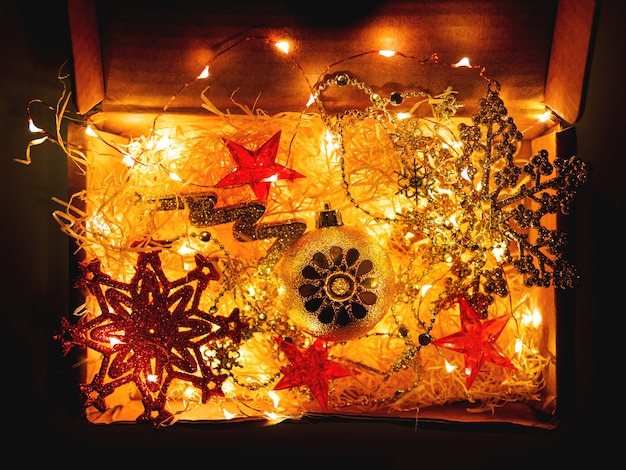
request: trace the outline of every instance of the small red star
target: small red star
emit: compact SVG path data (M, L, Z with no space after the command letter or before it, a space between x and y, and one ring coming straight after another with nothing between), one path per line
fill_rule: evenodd
M432 344L465 354L465 363L466 385L469 390L481 369L485 361L491 362L500 366L515 370L517 368L503 354L496 349L495 343L509 319L507 315L488 320L482 323L479 317L469 304L463 297L459 297L460 315L462 330L448 336L434 340Z
M324 411L328 413L328 381L335 378L344 377L360 373L357 371L349 370L336 363L327 359L328 354L326 341L317 339L313 345L304 351L301 350L291 342L278 338L278 343L290 362L290 366L280 368L284 376L274 388L274 390L279 390L301 386L307 386Z
M275 135L256 150L250 150L234 142L223 139L227 147L238 166L232 172L221 179L215 186L222 188L234 187L246 184L250 185L256 196L259 200L264 201L268 199L271 183L279 179L285 179L291 181L295 179L304 177L304 175L275 162L281 133L279 130Z

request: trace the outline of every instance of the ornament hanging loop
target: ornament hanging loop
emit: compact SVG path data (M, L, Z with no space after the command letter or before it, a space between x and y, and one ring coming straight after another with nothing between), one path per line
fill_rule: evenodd
M330 203L326 202L325 201L323 210L319 212L316 221L316 228L329 227L334 227L343 225L342 217L340 211L331 209Z
M491 79L487 84L486 88L488 93L494 93L499 94L501 90L501 86L497 80L496 80Z

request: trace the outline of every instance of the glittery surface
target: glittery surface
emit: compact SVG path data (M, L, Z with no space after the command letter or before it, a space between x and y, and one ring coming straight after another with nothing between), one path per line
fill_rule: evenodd
M359 337L374 327L387 313L393 299L394 285L394 273L389 257L377 241L361 229L345 225L319 228L303 235L285 255L281 267L281 278L284 284L283 301L289 316L297 326L316 337L331 341L343 341Z
M94 406L102 411L107 410L105 399L119 387L131 382L135 384L141 395L144 411L136 420L150 422L156 427L166 424L174 417L166 407L168 390L172 381L176 379L188 382L200 390L203 403L215 396L224 395L220 387L228 375L212 370L202 357L201 346L228 338L236 344L240 342L242 333L248 326L239 319L239 310L233 310L229 317L212 316L199 309L200 296L210 281L216 281L220 277L212 262L200 254L196 255L196 268L183 278L169 281L162 269L158 251L139 253L135 275L129 284L116 281L102 271L98 260L82 266L82 277L77 283L97 298L101 311L95 318L72 325L65 319L61 338L65 353L73 346L90 348L103 354L100 369L92 381L81 386L85 407Z
M181 196L185 203L180 202L176 205L169 203L169 199L164 200L159 207L163 210L173 210L188 207L190 224L198 228L215 226L234 222L232 230L235 238L241 242L249 242L267 239L274 239L273 243L259 262L259 269L264 272L270 271L280 259L286 250L306 231L306 223L300 220L293 219L282 222L262 223L260 221L266 209L262 202L246 202L234 205L216 207L217 197L212 193L192 193Z

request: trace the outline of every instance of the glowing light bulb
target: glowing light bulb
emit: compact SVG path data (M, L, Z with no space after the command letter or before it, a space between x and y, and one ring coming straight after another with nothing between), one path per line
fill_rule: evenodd
M504 257L505 250L503 246L499 245L500 246L495 246L492 248L492 252L497 261L500 262L503 260L503 255Z
M178 249L178 253L183 256L187 255L191 255L195 253L196 251L186 243L185 243L181 245L182 246Z
M381 56L387 57L391 57L395 55L397 53L393 50L380 50L378 51Z
M540 326L542 322L542 316L539 310L535 308L532 312L523 314L521 321L523 325L531 325L536 328Z
M197 78L200 79L204 79L209 77L209 67L208 65L204 67L203 71L199 74Z
M93 137L97 137L97 134L94 130L91 125L87 125L86 129L85 130L86 135Z
M182 178L180 176L173 172L171 172L170 171L169 176L172 180L179 182L182 182Z
M462 142L458 141L454 141L450 143L452 144L445 143L445 142L442 144L443 148L449 149L450 148L454 149L458 149L462 147L463 146Z
M275 174L263 179L262 182L274 182L278 181L278 174Z
M227 381L222 384L222 390L225 394L234 393L235 389L234 385L229 381ZM206 352L206 348L204 348L205 350Z
M105 217L101 214L94 214L92 217L86 220L85 225L88 231L94 233L109 235L114 232L112 228Z
M169 149L172 145L171 139L167 136L163 135L162 136L158 136L157 139L152 141L153 145L153 147L156 151Z
M546 111L546 112L541 115L540 114L539 121L542 122L548 122L552 117L552 112L550 111Z
M401 112L397 113L397 117L400 121L401 120L407 119L411 117L411 114L409 113L404 112Z
M186 399L190 401L197 400L197 394L198 396L197 390L193 387L186 387L184 391L183 390L183 395Z
M135 164L136 163L135 159L128 154L125 154L122 160L123 163L127 166L132 168Z
M469 59L470 58L464 57L460 60L455 64L454 63L454 67L471 67L471 65Z
M340 144L336 141L335 137L330 131L326 131L324 138L325 143L326 147L330 150L336 150L340 148Z
M274 44L276 48L283 52L283 53L288 54L290 50L290 44L286 41L282 40L284 41L279 41Z
M29 131L34 132L39 132L39 133L43 132L43 130L35 125L31 118L30 120L29 118L28 123Z
M454 372L453 371L458 367L454 365L453 365L446 360L444 358L445 368L448 373Z
M268 392L268 396L272 399L274 407L275 408L277 408L280 400L279 396L275 391L271 390L269 391Z

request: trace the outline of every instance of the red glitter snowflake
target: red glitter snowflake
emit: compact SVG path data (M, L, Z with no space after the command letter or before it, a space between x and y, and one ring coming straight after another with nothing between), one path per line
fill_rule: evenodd
M93 406L102 411L106 410L105 398L121 386L133 382L141 395L144 410L136 422L150 422L156 427L171 421L173 416L166 408L168 388L174 379L189 382L201 391L203 404L213 396L224 396L221 387L228 375L216 373L204 359L200 348L227 344L238 345L248 325L239 319L239 310L234 308L229 317L209 315L199 308L200 299L209 282L220 277L212 261L200 254L195 255L196 267L185 276L174 281L169 281L162 269L159 251L139 253L135 273L130 283L118 282L102 271L99 260L80 265L81 275L76 287L86 288L97 300L101 311L100 315L88 321L81 321L74 325L63 318L61 339L64 355L74 346L92 349L102 354L101 366L91 382L80 385L85 407Z

